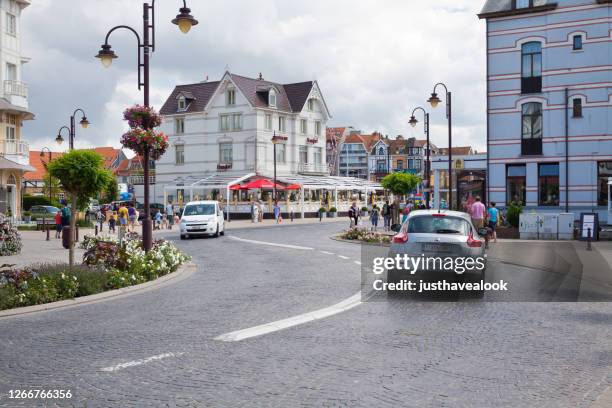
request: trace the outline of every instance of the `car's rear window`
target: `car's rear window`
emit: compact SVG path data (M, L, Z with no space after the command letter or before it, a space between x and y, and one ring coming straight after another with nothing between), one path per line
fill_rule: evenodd
M470 228L469 223L465 220L457 217L443 216L422 215L413 217L408 220L408 233L452 234L468 235Z

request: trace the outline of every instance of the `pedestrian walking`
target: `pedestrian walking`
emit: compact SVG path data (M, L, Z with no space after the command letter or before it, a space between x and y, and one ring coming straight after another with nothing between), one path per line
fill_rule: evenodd
M120 227L127 227L128 221L128 214L129 216L128 210L125 205L125 203L122 203L119 208L118 212L119 224Z
M385 232L390 230L391 222L391 211L389 201L390 200L386 200L382 208L382 215L384 219L384 228Z
M167 215L164 208L161 214L161 222L160 229L167 229L168 227L168 220Z
M484 220L486 209L479 196L476 196L474 203L470 207L470 213L474 226L478 229L483 228L484 224Z
M412 203L411 201L407 201L402 212L402 215L401 224L404 224L408 218L409 214L412 209Z
M348 214L350 221L350 228L356 227L358 226L359 212L356 202L354 201L349 209Z
M57 211L55 214L55 237L56 239L61 237L62 225L62 215L61 211Z
M281 216L281 209L277 201L275 201L273 208L273 210L275 221L277 224L281 222L282 221Z
M104 215L101 210L98 210L96 214L96 219L99 226L99 231L100 233L103 231L103 227L104 221L105 220Z
M170 231L172 229L173 221L173 212L174 212L172 203L170 200L166 206L166 215L167 227Z
M377 229L378 222L379 216L379 209L375 203L372 208L370 218L372 231L376 231Z
M114 233L116 232L115 228L116 222L116 216L114 212L111 212L108 223L109 225L109 231L110 233Z
M257 221L257 217L255 201L253 200L252 199L250 208L251 214L251 222L254 223Z
M492 234L493 242L497 244L496 227L498 222L500 218L500 215L499 211L496 207L496 202L490 202L489 207L487 211L488 221L488 227L492 230Z
M135 224L137 217L136 210L132 204L128 208L128 231L134 231L135 225Z
M159 209L158 209L155 215L155 229L161 229L162 217L162 215Z

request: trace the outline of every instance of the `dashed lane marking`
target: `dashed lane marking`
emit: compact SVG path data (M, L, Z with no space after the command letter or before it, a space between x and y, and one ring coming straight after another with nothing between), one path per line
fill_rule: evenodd
M262 245L281 247L285 248L301 250L313 250L314 248L302 246L283 244L269 242L253 240L246 239L233 236L228 237L230 238L239 241Z
M355 264L359 265L363 264L359 261L354 261Z
M172 357L177 357L185 353L164 353L161 354L142 359L127 362L118 364L114 366L106 367L100 370L108 372L113 372L127 368L131 367L138 366L152 362Z
M334 254L333 252L325 251L321 250L320 252L324 254L330 255L334 255Z
M361 304L361 291L354 295L334 305L322 309L269 323L220 335L214 340L229 342L235 342L267 334L316 320L325 318L351 309Z
M338 257L345 260L349 259L349 257L342 255L338 255Z

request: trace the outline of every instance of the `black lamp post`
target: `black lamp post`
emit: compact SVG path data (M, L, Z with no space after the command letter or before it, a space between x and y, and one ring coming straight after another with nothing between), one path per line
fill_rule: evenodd
M69 150L74 150L74 140L76 132L75 119L76 114L80 112L82 116L81 120L79 122L83 129L87 128L90 123L87 118L85 112L81 108L77 108L74 112L70 117L70 127L63 126L59 129L58 134L55 140L58 144L62 144L64 140L61 134L62 129L67 129L69 133Z
M273 154L274 158L273 159L274 173L273 188L273 192L274 202L278 201L277 200L277 193L276 189L277 177L277 163L276 150L276 146L278 142L278 140L274 130L273 136L271 140L273 144Z
M419 110L423 112L424 116L424 129L426 136L426 155L425 172L426 200L426 206L428 210L430 207L430 193L429 189L430 173L430 142L429 119L429 114L423 107L418 107L413 110L409 123L413 127L417 126L418 121L415 116L416 111Z
M428 101L434 109L436 108L441 101L436 92L437 87L441 85L444 89L446 94L446 116L448 120L448 137L449 141L448 160L448 205L449 209L452 209L452 139L452 116L451 93L448 89L444 83L437 83L434 87L433 91Z
M108 42L111 33L116 30L121 28L129 30L136 36L138 49L137 55L138 65L138 89L144 88L143 92L144 100L144 106L149 107L149 101L150 79L149 75L150 67L150 53L155 51L155 0L151 0L151 5L147 2L143 3L143 42L137 31L131 27L124 25L120 25L112 28L106 35L105 42L96 56L105 67L109 67L117 56ZM152 247L152 223L150 213L149 186L150 184L150 153L148 149L143 152L144 188L144 211L145 213L143 223L143 246L146 252ZM179 9L179 14L171 21L178 26L182 33L188 33L192 26L197 25L198 21L190 14L191 10L186 6L186 0L183 0L183 7ZM142 70L142 81L141 78L141 68ZM150 13L152 18L148 18Z
M48 184L49 192L49 205L51 205L52 201L52 185L51 176L48 172L48 166L52 159L52 153L50 149L46 147L42 147L40 154L40 157L43 158L46 150L48 154L48 158L47 163L42 162L44 166L47 170L49 181L49 186ZM49 241L50 239L50 235L49 226L45 226L46 232L46 240Z

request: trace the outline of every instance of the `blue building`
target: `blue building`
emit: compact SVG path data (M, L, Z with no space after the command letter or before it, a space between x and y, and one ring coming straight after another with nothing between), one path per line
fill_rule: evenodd
M487 0L479 17L486 20L487 46L487 150L488 198L502 207L512 201L521 201L528 209L535 208L540 211L575 212L598 211L602 220L607 220L607 181L612 175L612 119L610 106L612 86L612 59L611 46L612 0Z

